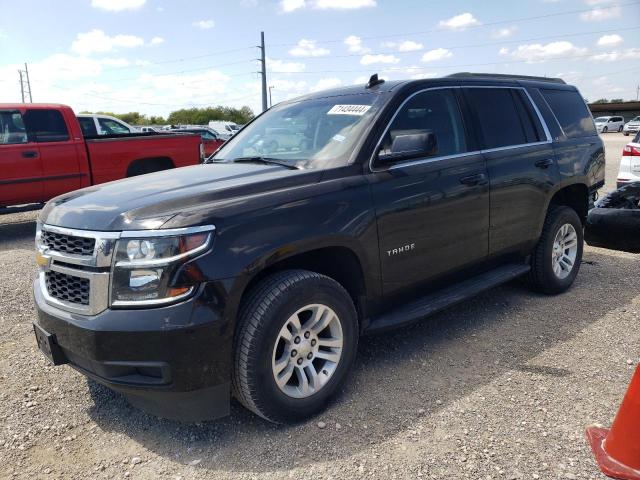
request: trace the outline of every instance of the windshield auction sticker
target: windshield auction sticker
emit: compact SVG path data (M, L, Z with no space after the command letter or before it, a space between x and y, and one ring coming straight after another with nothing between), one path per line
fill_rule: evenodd
M338 104L333 106L327 113L329 115L350 115L361 116L365 114L372 106L366 105L342 105Z

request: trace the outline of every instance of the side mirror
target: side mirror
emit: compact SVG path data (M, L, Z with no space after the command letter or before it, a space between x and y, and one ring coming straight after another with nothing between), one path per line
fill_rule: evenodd
M403 160L414 158L418 158L432 156L438 152L436 135L430 131L420 131L416 133L399 134L394 138L390 149L386 151L381 151L378 155L378 160L382 163L392 163Z

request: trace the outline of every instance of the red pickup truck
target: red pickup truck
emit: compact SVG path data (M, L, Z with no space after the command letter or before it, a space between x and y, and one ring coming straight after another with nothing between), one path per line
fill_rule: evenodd
M0 104L0 207L43 202L63 193L96 184L161 170L197 164L203 160L204 152L200 136L192 134L173 134L137 133L122 135L84 136L77 118L70 107L56 104Z

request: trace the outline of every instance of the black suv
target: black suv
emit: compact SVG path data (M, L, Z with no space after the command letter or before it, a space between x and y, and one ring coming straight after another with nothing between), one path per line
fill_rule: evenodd
M85 375L122 393L135 405L161 416L193 420L227 415L231 393L254 413L274 422L294 421L317 413L345 380L355 358L359 335L410 323L494 286L526 274L534 289L553 295L569 289L579 270L583 246L583 226L589 207L604 178L604 148L580 92L558 79L480 74L457 74L436 80L384 82L373 76L367 85L320 92L276 105L252 121L203 165L146 175L73 192L50 201L40 214L36 240L40 270L33 289L39 317L34 326L39 347L56 364L68 363Z

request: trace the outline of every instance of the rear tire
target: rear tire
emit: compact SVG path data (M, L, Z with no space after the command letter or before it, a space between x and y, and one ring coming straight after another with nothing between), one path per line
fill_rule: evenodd
M548 294L558 294L567 290L573 283L579 271L583 252L583 225L577 213L572 208L564 206L552 206L548 212L539 241L531 254L531 270L529 274L529 284L537 291Z
M236 331L232 383L233 395L247 408L263 418L274 423L285 423L303 420L321 411L334 393L344 382L356 356L358 337L357 315L352 299L343 287L333 279L317 273L303 270L288 270L268 276L257 284L242 302Z

